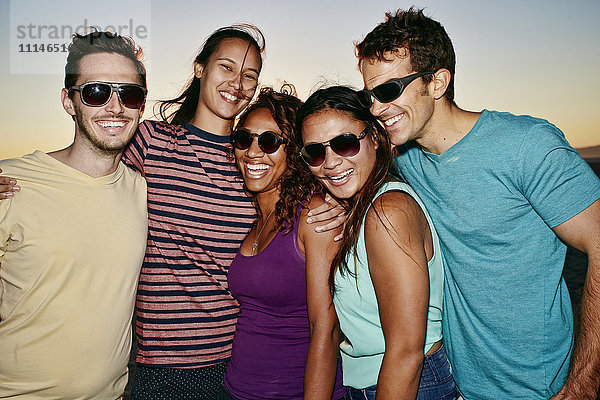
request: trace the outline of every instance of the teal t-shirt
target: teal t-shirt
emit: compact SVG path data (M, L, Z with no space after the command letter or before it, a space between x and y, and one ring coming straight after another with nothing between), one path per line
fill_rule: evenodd
M385 342L380 320L377 301L368 266L364 232L364 220L363 220L356 247L357 258L352 251L347 259L351 271L356 261L356 277L346 274L342 276L339 269L335 275L335 285L334 304L342 332L346 338L340 345L342 362L343 380L344 385L360 389L376 384L385 349ZM388 191L402 191L414 198L423 210L429 225L432 236L434 253L428 264L430 286L430 292L427 327L425 342L424 354L437 342L442 338L442 306L444 271L441 252L437 234L430 217L421 201L411 187L404 182L392 181L384 184L379 190L375 198Z
M547 399L561 388L566 379L573 343L573 328L570 298L562 274L567 249L551 229L584 210L600 197L600 181L586 163L568 143L559 129L546 121L531 117L484 110L472 130L460 141L440 155L426 153L413 143L399 147L400 154L395 166L424 202L438 230L445 268L443 329L444 341L456 383L465 399L505 399L518 400Z

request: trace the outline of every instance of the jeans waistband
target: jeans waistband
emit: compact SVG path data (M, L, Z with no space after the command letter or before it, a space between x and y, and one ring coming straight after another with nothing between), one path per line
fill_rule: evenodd
M439 349L438 349L433 353L427 356L425 356L425 360L430 363L434 366L443 366L447 361L447 356L446 354L444 345L442 344Z

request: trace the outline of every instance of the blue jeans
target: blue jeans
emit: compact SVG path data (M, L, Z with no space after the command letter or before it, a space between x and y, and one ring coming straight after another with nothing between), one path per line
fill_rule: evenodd
M444 346L442 345L439 349L432 354L424 358L423 366L416 400L453 400L457 398L456 387L452 377ZM348 396L349 400L375 400L376 390L376 385L374 385L363 389L347 388Z

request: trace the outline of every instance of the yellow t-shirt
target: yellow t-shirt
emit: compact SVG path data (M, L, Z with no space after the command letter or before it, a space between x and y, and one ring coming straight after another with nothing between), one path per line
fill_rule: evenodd
M116 171L108 176L93 178L62 163L41 151L23 157L0 162L5 175L15 177L22 189L11 199L0 203L0 398L55 399L115 399L122 394L127 381L127 365L131 343L131 322L139 273L145 251L147 231L146 183L142 177L120 163Z

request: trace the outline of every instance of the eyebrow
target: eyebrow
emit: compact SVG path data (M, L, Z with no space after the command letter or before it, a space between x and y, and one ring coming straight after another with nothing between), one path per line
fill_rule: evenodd
M217 61L222 60L228 61L232 63L233 64L238 64L236 60L226 57L221 57L217 59ZM248 69L257 73L258 75L259 73L259 71L255 68L248 67Z

